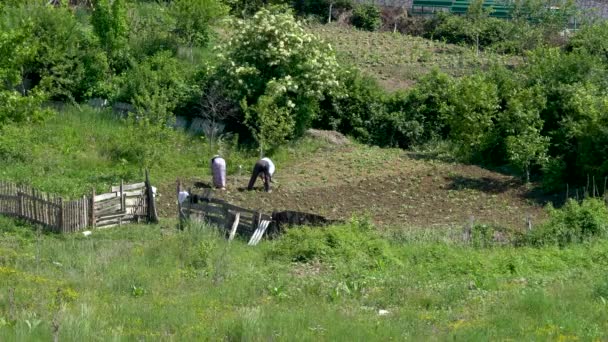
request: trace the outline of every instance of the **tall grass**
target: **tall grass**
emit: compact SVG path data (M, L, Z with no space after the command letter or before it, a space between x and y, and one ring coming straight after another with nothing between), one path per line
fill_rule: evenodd
M108 110L96 110L87 106L63 108L54 117L41 124L8 125L4 127L0 139L0 179L27 183L45 191L75 197L90 193L93 187L99 193L108 191L109 186L118 184L122 178L127 182L143 181L144 167L149 167L153 184L174 184L176 178L205 178L209 176L209 160L215 152L210 150L205 139L176 130L168 130L160 136L142 133L140 128L130 125ZM227 142L223 148L224 156L228 161L228 174L247 176L258 156L256 151L238 147L233 143ZM287 144L279 148L270 155L279 165L296 159L321 147L321 143L307 140Z
M238 240L229 244L213 228L193 224L182 232L170 228L173 222L147 226L135 226L95 231L92 236L43 234L7 219L0 219L0 339L4 341L19 340L50 340L53 335L53 321L58 325L59 340L181 340L185 339L210 340L295 340L474 339L572 339L595 340L608 338L606 302L608 283L608 240L597 240L565 247L495 247L483 249L421 240L413 244L384 239L358 222L315 231L291 231L283 238L251 247ZM294 262L302 249L291 248L296 239L312 250L310 259ZM389 260L373 265L370 260ZM388 314L379 316L379 310L387 310ZM332 246L331 254L322 246Z

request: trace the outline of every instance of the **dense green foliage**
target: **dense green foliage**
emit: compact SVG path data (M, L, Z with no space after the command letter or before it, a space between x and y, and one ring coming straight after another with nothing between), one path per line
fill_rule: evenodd
M278 13L265 9L258 12L248 21L238 21L234 23L236 32L227 43L226 52L222 57L223 64L220 68L220 76L233 98L240 102L244 120L262 149L276 146L289 137L299 136L308 128L317 114L318 101L323 99L325 94L332 91L338 84L336 73L338 66L333 51L311 34L306 33L302 25L295 20L290 13Z
M572 11L568 6L559 11L547 11L541 0L518 2L513 22L494 19L480 6L472 6L466 16L439 15L427 23L428 37L523 56L516 64L506 67L497 62L473 75L454 78L433 71L406 91L387 93L373 80L346 65L339 65L332 49L308 32L284 5L262 9L263 3L228 2L232 13L245 17L218 31L229 36L226 44L214 44L214 27L229 9L219 2L185 0L166 2L147 2L96 0L88 7L52 6L40 0L5 3L0 19L1 76L2 80L0 126L8 122L34 122L50 115L41 105L46 99L81 103L96 97L133 104L131 123L145 136L161 144L176 112L189 117L200 117L227 132L237 133L240 141L256 140L262 152L302 134L309 127L335 129L370 144L408 148L440 140L449 141L456 158L519 172L527 180L543 175L547 188L558 189L592 175L600 179L608 174L606 128L608 76L605 48L606 23L588 24L572 36L559 35ZM367 30L379 27L381 15L375 6L357 6L351 19ZM296 12L309 15L310 2L296 3ZM212 53L210 43L220 53Z
M563 208L556 209L551 206L549 208L550 219L537 229L534 230L525 237L524 241L533 245L556 245L563 246L574 243L578 243L588 241L592 239L603 238L608 237L608 210L605 201L593 198L588 198L579 203L573 200L569 200Z
M369 31L375 31L381 26L382 22L380 16L380 10L377 6L369 4L363 4L355 7L353 13L351 20L352 23L355 27Z

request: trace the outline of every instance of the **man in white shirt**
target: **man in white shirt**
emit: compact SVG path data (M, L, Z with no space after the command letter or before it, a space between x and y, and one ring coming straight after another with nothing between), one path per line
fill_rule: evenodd
M264 184L264 188L266 192L271 192L270 187L270 182L272 182L272 176L275 171L275 166L273 162L269 158L265 157L257 161L253 169L252 175L248 186L248 190L252 190L255 183L258 177L262 178Z

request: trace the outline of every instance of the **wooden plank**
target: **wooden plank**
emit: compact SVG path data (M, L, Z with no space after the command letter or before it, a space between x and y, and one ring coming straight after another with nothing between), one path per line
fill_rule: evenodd
M266 220L259 220L260 223L255 231L252 236L249 242L248 241L248 245L253 246L257 245L259 243L270 223L270 221Z
M142 183L128 184L123 186L122 190L125 191L138 189L143 188L145 188L145 182L140 182ZM120 185L118 186L112 186L111 188L111 192L116 192L120 191Z
M97 223L97 227L102 227L110 225L116 225L120 224L121 220L121 218L114 218L114 219L99 221Z
M95 196L95 202L99 202L104 201L109 199L113 199L119 197L119 194L114 192L110 193L108 193Z
M135 218L134 215L130 215L123 213L116 213L118 214L113 214L109 215L101 216L98 218L98 222L115 219L120 218L122 218L123 221Z
M100 202L96 203L95 209L98 210L102 210L102 209L116 205L120 205L121 204L120 197L119 199L118 197L111 200L107 200L103 202Z
M126 198L133 197L140 197L145 195L145 189L141 189L141 190L132 191L128 191L122 192L128 197Z
M138 197L130 198L127 197L125 200L125 205L128 207L134 207L141 206L143 203L143 199L142 197Z
M239 226L240 212L237 212L231 229L229 235L229 242L233 240L235 236L238 226Z
M203 211L208 214L216 214L221 216L225 216L225 212L223 208L219 207L207 206L209 207L204 208Z
M95 221L96 223L95 214L95 188L93 188L92 191L92 196L90 202L90 206L89 210L90 216L90 224L94 229L95 227Z
M121 208L120 204L116 204L116 205L108 207L105 208L96 212L96 216L100 216L98 217L104 216L110 214L121 212Z

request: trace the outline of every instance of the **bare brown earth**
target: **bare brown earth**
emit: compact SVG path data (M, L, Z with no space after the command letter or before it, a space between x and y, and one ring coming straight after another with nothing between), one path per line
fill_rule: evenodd
M277 164L272 193L264 193L261 189L262 183L258 181L256 191L244 191L249 175L228 176L228 191L212 191L213 195L235 204L269 213L275 210L295 210L319 214L334 219L347 219L355 215L368 214L377 225L388 227L444 227L463 226L473 216L476 222L519 228L523 228L527 217L538 223L544 216L542 205L530 195L530 191L515 178L475 166L452 163L422 158L414 153L396 149L383 149L356 145L322 147L304 159L284 164ZM166 184L160 188L161 195L159 206L160 216L173 217L176 211L175 195L175 184ZM194 193L202 193L211 181L208 177L184 180L185 188L192 187Z

